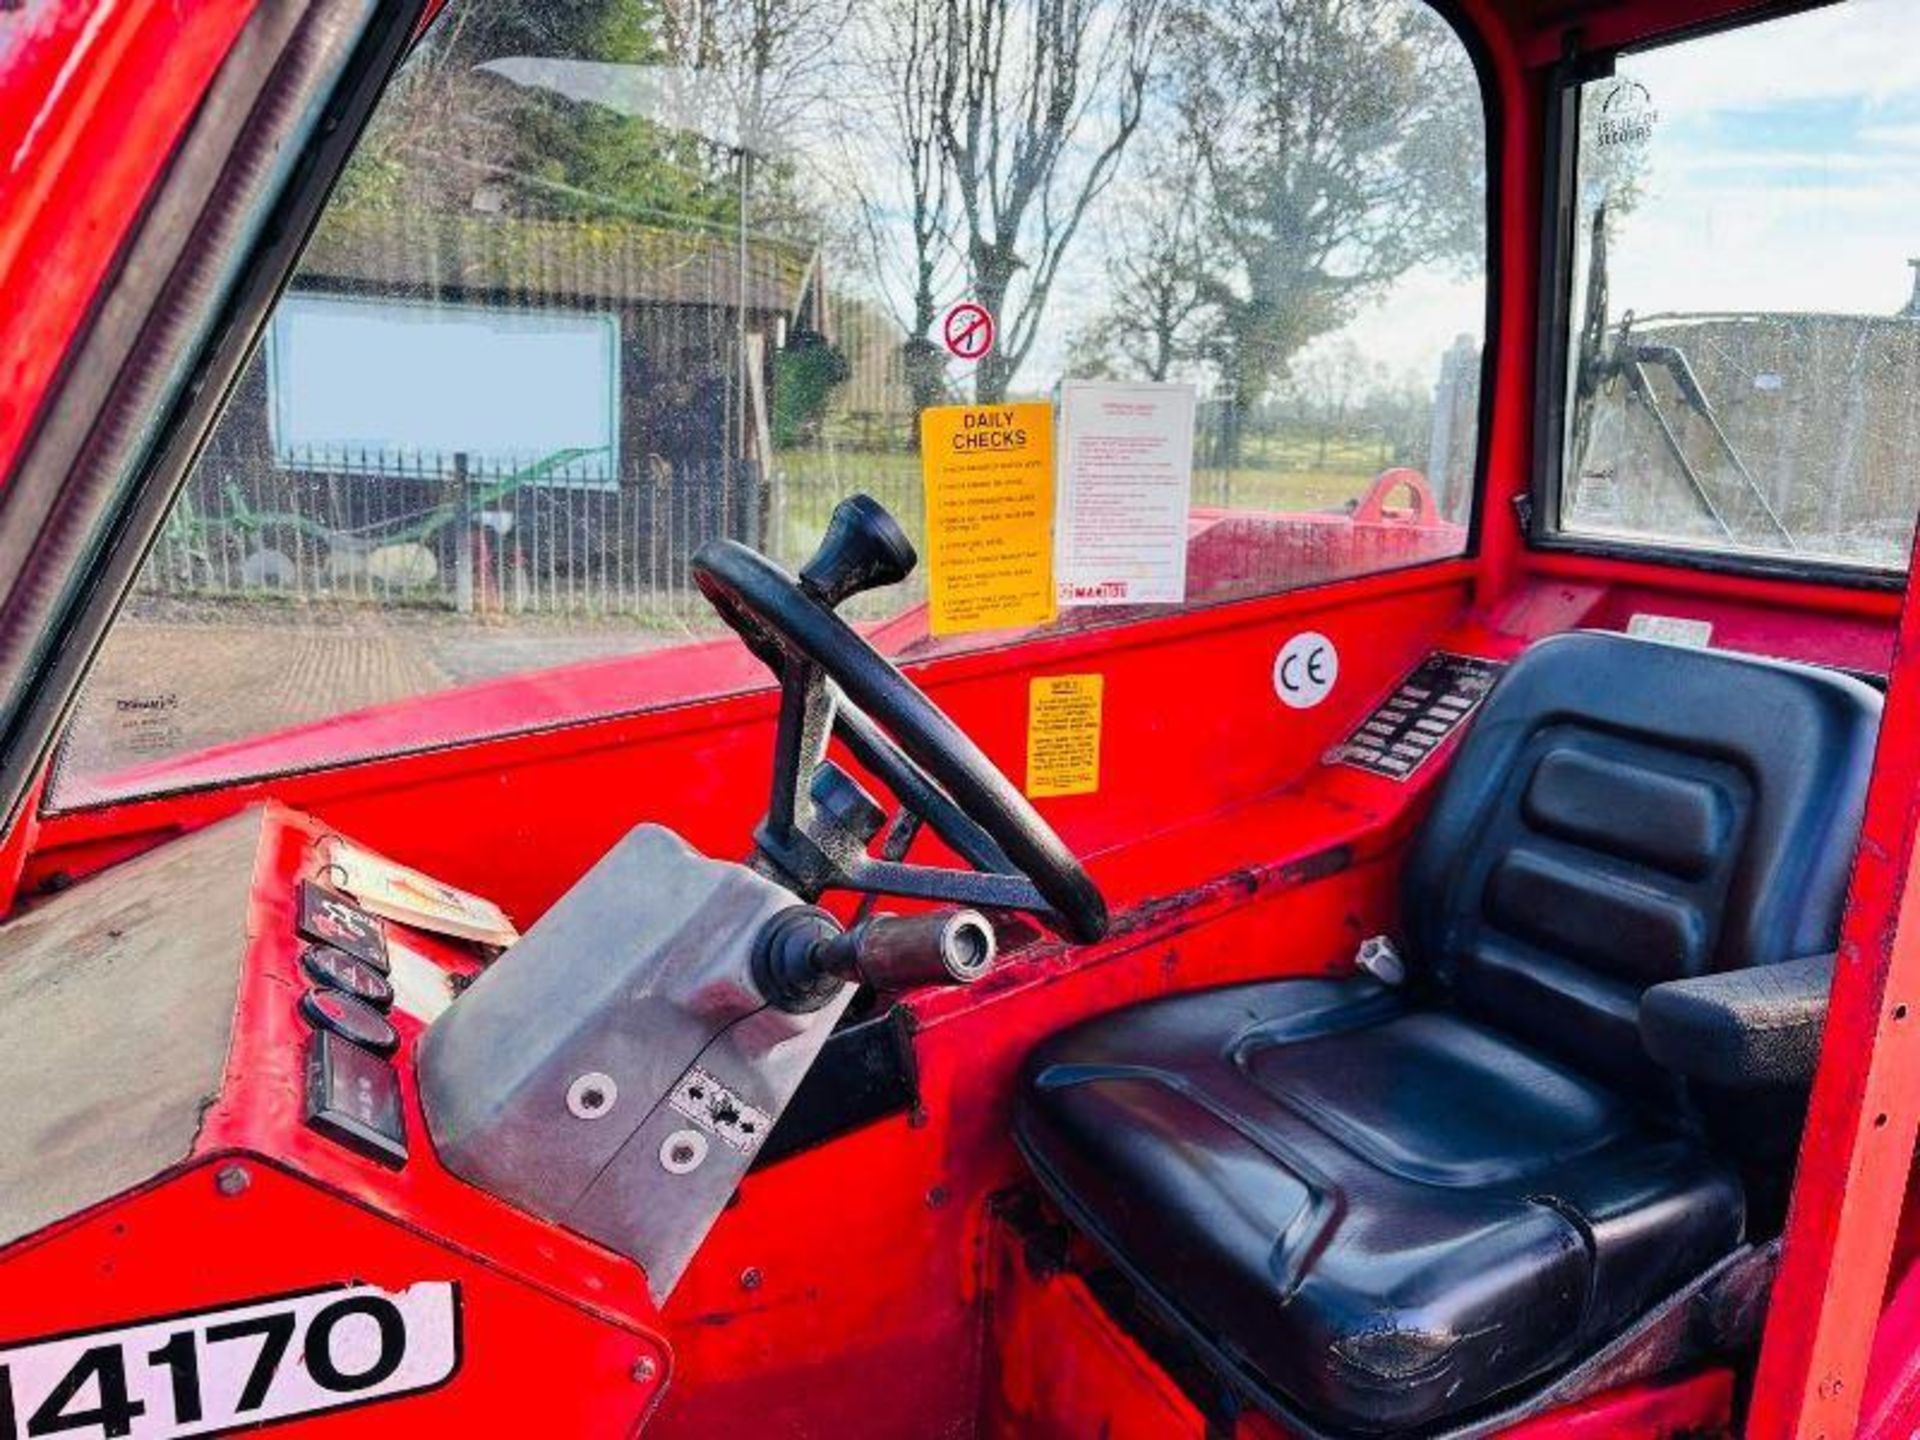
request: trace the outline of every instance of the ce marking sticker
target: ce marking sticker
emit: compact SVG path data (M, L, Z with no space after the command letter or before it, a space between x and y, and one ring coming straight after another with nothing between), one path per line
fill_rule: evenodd
M55 1435L140 1440L206 1435L428 1391L453 1378L460 1361L458 1286L452 1281L422 1281L395 1293L364 1285L336 1287L0 1346L0 1437L6 1440Z
M1282 647L1274 662L1273 679L1275 691L1283 703L1293 709L1310 709L1321 703L1331 691L1338 678L1339 668L1338 652L1332 641L1322 634L1310 631L1296 634Z

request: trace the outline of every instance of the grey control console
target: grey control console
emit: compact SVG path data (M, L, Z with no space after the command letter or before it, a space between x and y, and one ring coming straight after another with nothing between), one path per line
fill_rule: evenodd
M706 858L665 828L643 824L622 840L428 1029L419 1046L419 1088L433 1144L448 1169L512 1204L597 1239L643 1265L656 1300L668 1295L814 1060L854 989L840 982L813 1008L782 1009L769 1002L755 982L755 944L774 918L805 908L791 892L742 865Z

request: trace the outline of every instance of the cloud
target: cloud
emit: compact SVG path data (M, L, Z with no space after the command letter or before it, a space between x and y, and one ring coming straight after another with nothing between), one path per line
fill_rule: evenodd
M1892 314L1912 290L1905 262L1920 246L1913 216L1920 212L1920 7L1907 0L1852 0L1838 5L1679 43L1622 60L1619 73L1648 87L1659 120L1642 161L1641 194L1634 210L1621 218L1609 256L1612 305L1619 311L1817 311L1848 314Z
M1920 150L1912 155L1889 155L1868 149L1841 151L1801 150L1758 151L1726 148L1709 148L1668 154L1662 158L1662 168L1670 174L1688 177L1688 183L1698 183L1700 177L1718 174L1793 173L1857 177L1873 182L1899 179L1903 170L1909 179L1920 179Z
M1861 128L1858 133L1859 138L1864 144L1888 150L1913 152L1920 158L1920 121L1915 123L1868 125Z
M1486 300L1485 284L1479 279L1462 280L1451 273L1429 266L1409 272L1376 304L1359 315L1341 333L1352 338L1369 360L1382 364L1395 375L1412 372L1430 384L1437 377L1441 356L1459 334L1469 334L1480 340L1484 324Z
M1623 57L1618 72L1647 85L1662 116L1671 118L1703 112L1775 107L1787 102L1861 98L1875 106L1897 98L1912 100L1920 90L1920 19L1911 0L1850 0L1800 14L1725 31Z

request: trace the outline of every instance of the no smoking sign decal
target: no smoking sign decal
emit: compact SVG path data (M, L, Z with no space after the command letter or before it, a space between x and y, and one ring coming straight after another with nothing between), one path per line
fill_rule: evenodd
M947 310L940 324L941 341L950 355L963 361L978 361L992 350L995 338L995 324L992 316L984 306L972 301L964 301L954 305Z

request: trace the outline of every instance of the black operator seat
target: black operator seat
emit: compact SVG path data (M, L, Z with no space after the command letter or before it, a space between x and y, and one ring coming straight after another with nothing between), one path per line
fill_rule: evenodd
M1047 1040L1028 1061L1016 1113L1017 1141L1063 1209L1246 1391L1307 1428L1354 1435L1421 1430L1500 1407L1598 1350L1639 1316L1733 1252L1789 1174L1878 727L1878 693L1842 674L1584 631L1539 642L1509 669L1462 745L1408 858L1402 924L1413 980L1392 990L1363 979L1260 982L1174 996L1109 1013Z

